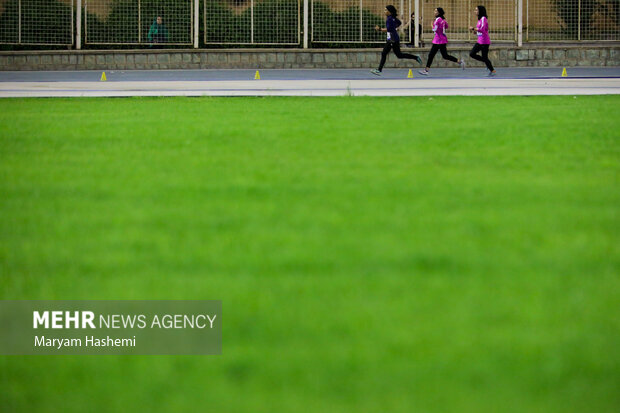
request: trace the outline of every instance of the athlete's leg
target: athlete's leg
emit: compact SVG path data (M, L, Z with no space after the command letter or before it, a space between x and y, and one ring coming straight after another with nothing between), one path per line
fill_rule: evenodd
M480 56L478 54L482 49L482 45L477 43L476 43L471 50L469 56L474 59L479 61L484 62L484 59Z
M488 57L489 47L488 43L487 45L482 45L482 58L486 65L488 70L491 72L495 71L493 66L491 62Z
M440 47L439 49L443 58L443 59L455 62L456 63L460 62L459 61L457 58L448 54L446 44L441 44L443 45L439 45Z
M435 56L438 50L440 45L434 44L433 44L430 51L427 60L426 67L427 71L431 66Z
M387 41L382 52L381 59L378 69L378 71L382 71L388 55L392 47L392 43L389 41Z
M395 54L399 59L412 59L416 60L420 57L418 56L407 53L402 53L401 51L399 42L395 42L392 46Z

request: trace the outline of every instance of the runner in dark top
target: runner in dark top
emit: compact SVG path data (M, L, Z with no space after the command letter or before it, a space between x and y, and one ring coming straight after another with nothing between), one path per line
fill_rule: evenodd
M386 17L386 28L382 28L378 26L374 27L376 31L387 32L387 40L381 55L381 59L378 69L371 69L371 73L380 76L390 50L393 50L398 59L411 59L416 60L418 63L423 64L420 56L400 52L400 40L397 29L401 24L401 22L397 17L397 9L392 5L387 5L385 11Z

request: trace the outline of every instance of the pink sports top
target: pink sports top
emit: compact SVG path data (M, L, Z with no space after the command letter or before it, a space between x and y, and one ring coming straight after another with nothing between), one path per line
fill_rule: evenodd
M478 44L482 44L484 45L491 44L490 37L488 31L488 19L485 17L481 17L478 21L476 28L478 38L477 41Z
M445 30L448 29L448 24L445 20L440 17L437 17L432 26L432 29L435 34L432 43L435 44L447 44L448 42L447 36L445 34Z

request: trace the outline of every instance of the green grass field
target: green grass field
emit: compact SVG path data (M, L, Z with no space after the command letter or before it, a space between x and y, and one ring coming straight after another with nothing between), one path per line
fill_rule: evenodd
M620 405L620 184L620 96L566 97L306 98L0 99L0 294L3 299L223 299L224 339L222 356L0 356L0 411L5 412L165 411L286 412L617 412Z

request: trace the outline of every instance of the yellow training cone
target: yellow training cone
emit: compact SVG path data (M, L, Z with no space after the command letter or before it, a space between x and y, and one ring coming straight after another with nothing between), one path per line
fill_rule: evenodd
M407 78L413 78L413 74L412 69L409 69L408 75Z
M566 68L563 68L563 70L561 76L563 77L567 77L567 72Z
M100 81L105 81L107 80L105 72L102 72L101 78Z
M255 80L260 80L260 75L258 70L257 70L254 77Z

